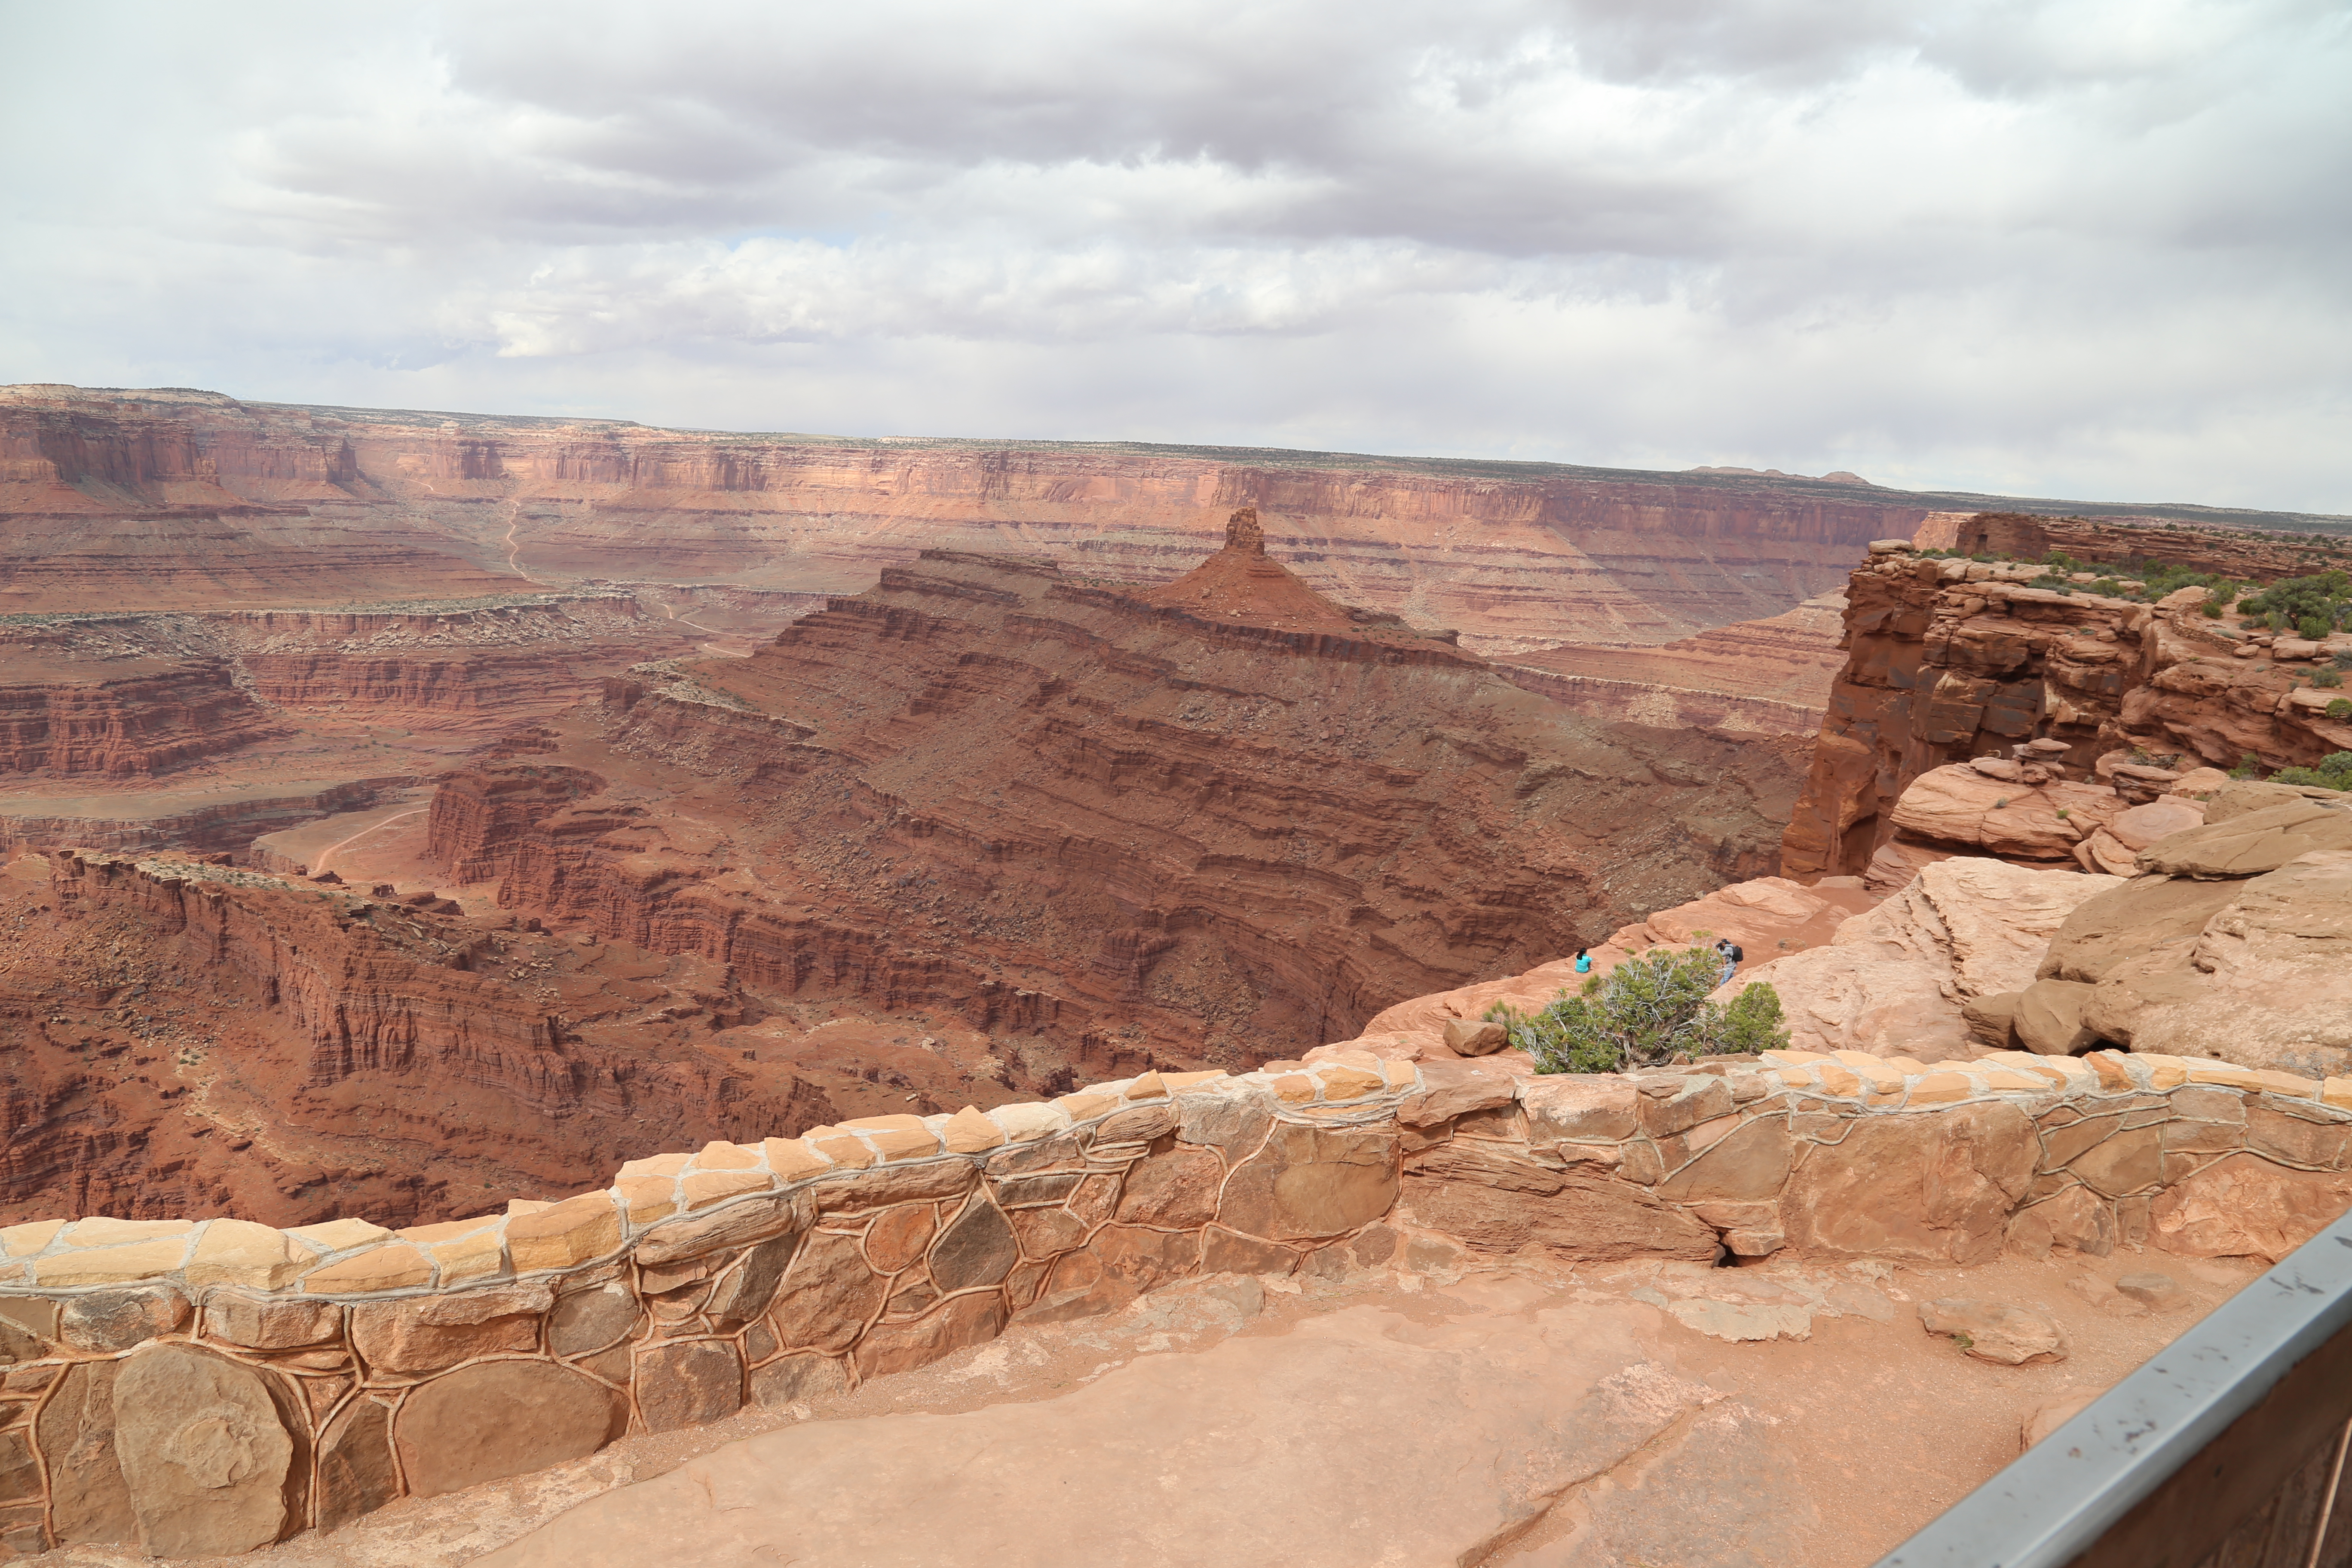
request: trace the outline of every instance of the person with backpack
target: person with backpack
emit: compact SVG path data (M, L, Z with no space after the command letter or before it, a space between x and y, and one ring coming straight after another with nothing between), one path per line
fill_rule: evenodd
M1744 958L1744 951L1727 938L1719 938L1715 944L1715 951L1724 963L1719 985L1728 985L1735 977L1738 964Z

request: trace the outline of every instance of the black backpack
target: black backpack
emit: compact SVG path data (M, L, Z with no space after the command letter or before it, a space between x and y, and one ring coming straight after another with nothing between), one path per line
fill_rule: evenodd
M1744 962L1744 951L1737 944L1730 944L1728 952L1728 958L1735 963Z

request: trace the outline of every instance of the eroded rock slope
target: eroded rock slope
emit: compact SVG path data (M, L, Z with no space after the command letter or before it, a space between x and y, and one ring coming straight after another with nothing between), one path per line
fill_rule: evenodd
M949 1010L1010 1040L1013 1083L1146 1064L1242 1065L1345 1037L1391 1001L1551 956L1730 879L1766 871L1793 769L1772 749L1717 735L1583 720L1512 685L1449 639L1321 597L1265 553L1244 512L1226 549L1181 582L1142 592L1075 580L1049 564L938 552L802 622L749 658L681 666L671 678L608 681L604 697L446 784L434 804L434 845L457 876L499 878L501 905L660 951L698 952L768 995L856 994Z

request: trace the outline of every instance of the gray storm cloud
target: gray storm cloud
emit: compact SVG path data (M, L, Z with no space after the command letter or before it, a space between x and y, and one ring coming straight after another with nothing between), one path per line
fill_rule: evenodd
M0 180L0 349L11 379L207 385L248 397L600 415L724 427L1230 442L1677 467L1713 461L1858 470L1884 482L2352 511L2342 439L2352 407L2352 16L2341 4L1694 4L604 7L40 6L0 0L0 44L32 68L0 110L13 159Z

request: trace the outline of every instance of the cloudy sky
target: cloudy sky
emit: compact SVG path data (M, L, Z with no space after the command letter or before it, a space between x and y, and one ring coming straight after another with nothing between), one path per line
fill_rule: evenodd
M1 1L0 381L196 385L257 399L615 416L725 428L1234 443L1676 468L1719 462L2057 497L2189 500L2352 513L2352 10L2341 0L1434 0L1429 4L907 4L340 5Z

